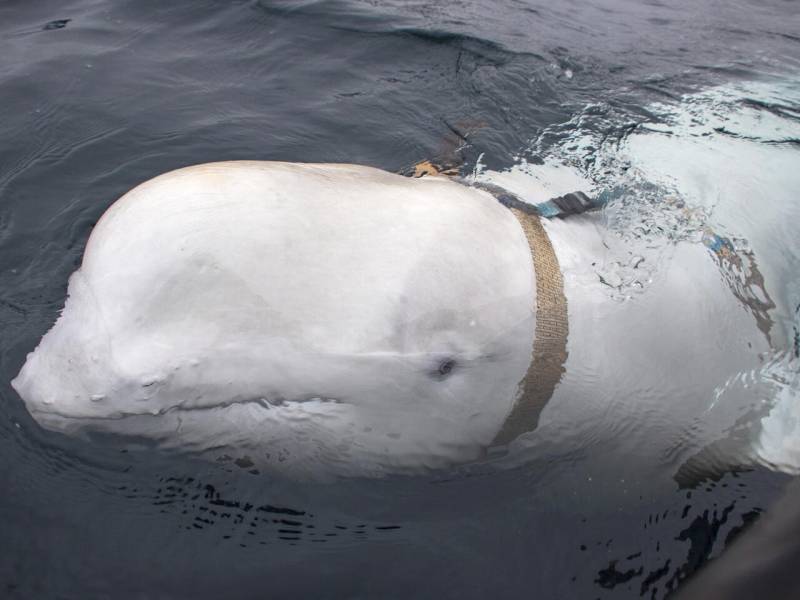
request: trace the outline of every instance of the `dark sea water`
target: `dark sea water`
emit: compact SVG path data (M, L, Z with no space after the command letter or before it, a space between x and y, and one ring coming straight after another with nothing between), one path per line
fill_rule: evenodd
M629 460L640 452L642 436L587 442L578 450L568 444L546 444L540 454L506 469L470 468L426 476L311 484L154 453L122 453L44 431L31 418L9 383L63 307L68 275L77 268L92 226L112 202L133 186L166 170L208 161L242 159L362 163L398 172L428 157L498 170L559 155L596 181L617 177L612 153L635 131L656 126L688 97L742 85L749 91L736 101L783 132L755 140L799 168L800 3L792 0L688 1L315 1L4 1L0 6L0 526L0 598L665 598L722 549L780 495L790 477L763 465L709 479L676 482L674 463ZM776 234L775 289L788 308L779 318L791 339L800 295L797 272L799 249L790 229ZM791 222L800 209L796 190L778 180L764 195L774 199L775 223ZM674 153L663 156L674 164L682 159Z

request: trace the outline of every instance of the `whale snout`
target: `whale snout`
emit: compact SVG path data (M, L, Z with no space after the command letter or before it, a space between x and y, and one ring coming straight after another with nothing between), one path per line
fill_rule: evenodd
M107 400L107 393L99 389L89 392L85 374L71 364L75 361L64 355L55 355L44 343L36 351L28 355L27 361L16 378L11 381L11 385L23 400L28 411L39 424L47 429L56 430L66 429L59 424L65 419L94 418L100 416L111 416L105 404Z
M12 386L22 399L34 419L45 428L53 430L73 429L74 425L62 426L62 421L102 417L113 417L115 411L109 399L116 393L110 386L114 379L109 376L114 367L107 359L110 354L108 340L102 328L96 326L101 317L93 296L81 272L77 271L70 279L66 306L53 327L42 339L34 351L28 354L26 361L16 378L11 381Z

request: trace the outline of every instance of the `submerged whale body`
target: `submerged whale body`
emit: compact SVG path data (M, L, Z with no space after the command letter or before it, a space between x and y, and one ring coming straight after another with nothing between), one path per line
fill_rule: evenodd
M362 166L255 162L231 162L195 166L162 175L135 188L109 208L90 235L81 266L70 278L65 310L12 382L35 419L46 428L79 435L100 431L147 438L161 447L243 458L248 463L296 472L376 474L433 468L477 457L494 438L513 406L530 361L534 332L535 283L530 249L516 217L487 193L441 178L411 179Z

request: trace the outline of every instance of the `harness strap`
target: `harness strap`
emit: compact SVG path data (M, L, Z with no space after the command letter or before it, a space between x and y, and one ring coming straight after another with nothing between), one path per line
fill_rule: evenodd
M553 247L537 215L512 208L511 212L518 219L527 239L533 260L536 288L536 320L531 363L523 380L520 384L520 392L514 407L493 441L493 445L506 445L523 433L534 430L538 425L540 414L551 397L565 370L564 365L568 355L567 348L568 324L567 303L563 288L563 279Z
M565 371L564 365L567 358L568 319L567 302L563 287L563 279L556 254L539 218L565 217L572 214L578 214L599 208L605 204L607 199L600 197L592 199L581 192L575 192L535 205L523 201L514 194L496 185L483 182L467 182L462 179L462 183L489 192L517 218L527 239L533 262L536 291L535 328L531 362L524 378L519 385L517 399L510 413L492 442L493 446L506 445L522 434L536 429L542 411L552 396Z

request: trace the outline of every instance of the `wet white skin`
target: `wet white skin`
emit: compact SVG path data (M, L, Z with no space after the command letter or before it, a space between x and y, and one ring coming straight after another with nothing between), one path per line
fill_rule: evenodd
M144 437L160 447L201 452L214 459L224 455L300 477L416 472L478 458L504 423L532 355L535 295L530 250L517 220L490 195L442 178L408 179L366 167L245 162L204 165L166 174L133 190L110 209L92 233L81 269L72 276L65 312L28 360L14 385L42 426L74 434L97 431ZM666 245L642 292L622 302L599 278L601 267L627 255L629 249L606 230L603 215L596 213L543 222L561 264L569 313L568 357L565 374L539 420L544 432L572 445L603 436L639 438L655 457L669 456L676 465L722 437L753 403L752 393L739 389L739 377L764 366L765 357L787 344L777 324L766 338L749 309L734 295L711 252L695 239ZM591 183L564 169L539 166L480 175L534 203L577 189L591 190ZM773 463L788 471L797 467L793 409L773 427L765 420L759 444L784 445ZM764 227L754 222L743 233L756 242ZM533 433L512 446L520 448L538 435ZM780 278L767 273L767 291Z
M488 194L442 178L409 179L367 167L231 161L193 167L162 175L132 190L109 209L91 234L80 269L71 276L64 312L33 353L13 383L35 419L46 428L73 434L98 431L145 437L162 447L244 457L258 466L300 474L371 475L436 467L477 457L497 433L514 402L517 388L529 365L533 340L535 289L530 251L520 226L512 214Z
M564 375L541 416L539 435L555 435L560 443L572 447L603 437L638 440L645 461L661 460L662 455L676 455L674 469L707 444L725 436L750 398L719 400L708 420L709 407L724 391L728 380L764 364L762 357L771 351L770 342L760 330L750 310L733 294L711 252L697 240L665 245L657 269L645 275L644 290L624 299L598 275L603 265L629 256L630 245L608 232L603 214L597 212L542 221L559 259L568 304L569 334ZM591 183L581 179L567 168L537 165L530 170L523 168L487 174L487 178L534 204L573 189L591 189ZM776 326L772 331L773 344L781 337ZM535 434L526 440L534 442Z

